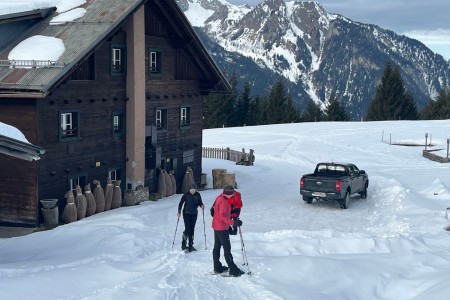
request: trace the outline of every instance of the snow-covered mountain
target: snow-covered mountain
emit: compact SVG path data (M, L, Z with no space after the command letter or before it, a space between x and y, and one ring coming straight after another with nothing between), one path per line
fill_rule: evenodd
M343 16L326 12L317 2L308 2L276 0L266 0L254 8L244 5L239 6L231 4L224 0L177 0L179 5L198 32L200 37L221 68L228 74L235 72L243 79L251 81L253 94L265 94L267 90L279 76L286 78L287 86L294 101L301 106L309 99L324 103L333 92L344 102L354 119L364 116L374 94L388 59L401 67L403 80L420 108L436 95L438 91L449 83L450 75L450 65L442 56L434 53L420 42L374 25L355 22Z

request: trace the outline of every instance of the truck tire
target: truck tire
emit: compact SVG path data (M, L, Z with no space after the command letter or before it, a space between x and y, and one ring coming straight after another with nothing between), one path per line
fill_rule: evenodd
M363 191L359 193L362 199L366 199L367 197L367 189L368 187L367 183L366 183Z
M350 195L348 191L345 194L344 198L342 199L340 203L340 207L343 209L348 209L349 204L350 200Z
M311 197L303 196L303 200L309 204L311 204L313 200L313 198Z

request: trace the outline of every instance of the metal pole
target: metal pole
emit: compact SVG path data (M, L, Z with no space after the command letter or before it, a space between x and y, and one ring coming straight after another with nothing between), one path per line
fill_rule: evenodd
M177 221L176 228L173 240L172 249L173 250L175 240L177 229L179 223L179 219L181 218L177 217Z
M246 254L244 242L242 234L241 227L239 226L238 228L240 236L241 242L241 250L243 254L244 265L248 266L247 267L248 273L246 274L251 275L251 272L249 268L247 256Z
M204 214L204 210L202 207L203 220L204 230L205 244L205 250L207 250L206 237L205 221Z

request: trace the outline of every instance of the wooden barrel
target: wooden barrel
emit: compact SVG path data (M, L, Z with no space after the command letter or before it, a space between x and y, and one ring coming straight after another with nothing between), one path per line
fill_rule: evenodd
M57 205L56 207L49 209L41 208L41 210L43 214L44 219L44 223L49 226L55 226L59 224L59 210Z

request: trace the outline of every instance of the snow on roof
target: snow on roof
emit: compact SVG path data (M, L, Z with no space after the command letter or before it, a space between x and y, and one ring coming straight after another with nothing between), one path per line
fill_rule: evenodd
M86 3L86 0L17 0L13 1L9 0L0 0L0 15L29 11L37 9L41 9L45 8L56 7L58 13L62 13L82 5Z
M22 142L29 143L22 132L18 129L17 128L7 124L0 122L0 135L6 136L6 137L17 140Z
M21 42L14 48L10 52L8 56L8 60L25 60L48 61L57 61L64 52L65 48L63 41L60 39L53 37L38 35L29 38Z

